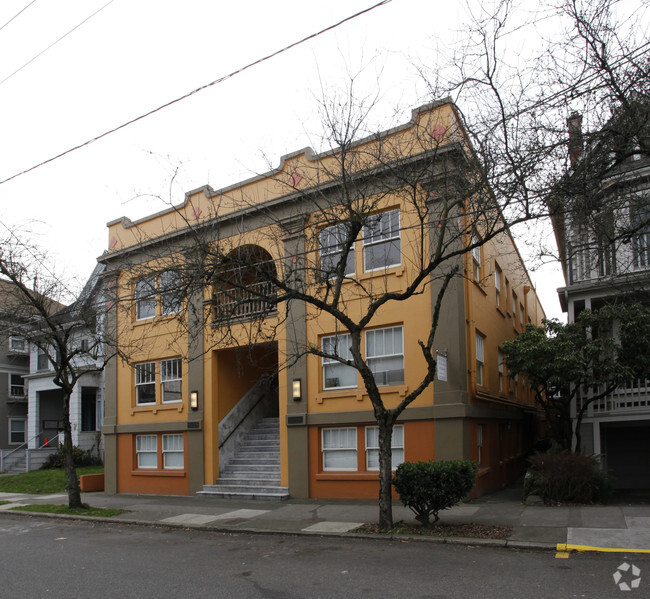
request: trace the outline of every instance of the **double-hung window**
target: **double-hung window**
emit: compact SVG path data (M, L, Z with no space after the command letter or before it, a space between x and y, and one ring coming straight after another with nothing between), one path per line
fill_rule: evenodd
M162 441L163 463L163 469L184 469L184 449L183 434L162 434Z
M357 430L355 426L348 428L330 428L322 429L322 444L323 466L323 471L355 471L358 469L357 458Z
M154 469L158 468L157 435L136 435L136 444L137 466L140 469Z
M404 380L403 326L395 326L387 328L370 330L365 332L365 350L367 363L374 375L377 385L403 384Z
M485 339L484 336L477 332L476 335L476 379L477 385L484 385L484 367L485 363L484 346Z
M472 253L473 275L474 281L479 282L481 279L481 251L480 240L477 234L473 234L471 238L472 249Z
M501 268L497 265L495 265L495 272L494 270L496 297L496 303L497 307L501 307L501 285L502 273Z
M25 443L25 427L26 421L23 419L17 419L9 418L9 443L13 445Z
M396 209L373 215L369 218L368 224L363 227L363 245L364 267L366 272L397 266L401 264L400 221L399 209Z
M135 376L136 398L136 403L139 405L151 404L156 402L156 389L155 362L146 362L135 365Z
M366 448L366 470L373 471L379 470L379 426L368 426L365 428ZM391 442L392 453L391 458L391 467L393 470L400 464L404 462L404 429L403 425L394 425L392 433Z
M163 359L160 364L160 373L162 392L162 403L180 402L182 398L181 358Z
M357 371L354 367L343 364L334 358L323 356L322 360L323 372L323 389L346 388L357 387ZM324 354L328 354L339 357L346 360L352 360L350 345L351 338L350 334L341 334L322 338L322 350Z
M161 314L165 315L177 313L181 310L182 303L181 280L180 274L175 271L164 271L160 277L160 288Z
M24 337L20 336L9 336L9 347L10 351L20 353L27 353L27 343Z
M136 281L135 286L136 319L141 320L154 317L155 313L156 298L155 297L155 277L147 277Z
M321 231L319 237L321 252L321 265L322 277L324 280L335 277L343 256L343 252L348 232L345 224L338 224L326 228ZM343 275L348 276L353 275L355 271L355 263L354 242L350 246L343 269Z
M25 392L25 383L22 375L18 374L11 373L9 376L10 384L9 393L10 397L24 397L26 393Z

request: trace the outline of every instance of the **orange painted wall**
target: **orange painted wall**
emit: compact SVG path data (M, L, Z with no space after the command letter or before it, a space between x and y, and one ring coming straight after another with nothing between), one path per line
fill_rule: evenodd
M365 471L365 448L364 425L357 425L357 450L358 472L322 472L322 458L320 449L321 427L314 426L309 428L309 446L310 498L338 498L377 499L379 492L378 471ZM434 459L434 421L413 421L398 424L404 424L405 452L405 461L421 461ZM393 491L393 498L398 499L397 495ZM372 426L373 422L363 423Z
M133 493L165 495L189 495L189 487L187 475L187 451L185 455L185 471L138 471L135 467L137 463L135 451L135 435L127 434L119 434L117 438L118 470L118 493ZM185 435L184 443L187 448L187 436Z

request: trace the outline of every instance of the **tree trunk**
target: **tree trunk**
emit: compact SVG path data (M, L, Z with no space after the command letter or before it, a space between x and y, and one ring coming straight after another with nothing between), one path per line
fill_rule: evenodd
M393 526L392 503L392 435L394 420L392 416L387 413L378 418L379 432L379 526L380 530L390 530Z
M74 463L73 448L69 410L70 400L70 393L64 393L63 404L64 448L63 446L64 462L64 467L66 476L69 508L79 508L83 507L80 488L79 481Z

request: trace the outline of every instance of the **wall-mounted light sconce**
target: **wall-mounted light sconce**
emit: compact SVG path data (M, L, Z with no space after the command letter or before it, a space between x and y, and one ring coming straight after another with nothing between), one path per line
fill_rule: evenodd
M198 410L198 391L195 390L190 392L190 406L192 410Z
M292 396L293 400L297 402L302 400L302 387L301 378L296 378L298 379L293 379L292 388Z

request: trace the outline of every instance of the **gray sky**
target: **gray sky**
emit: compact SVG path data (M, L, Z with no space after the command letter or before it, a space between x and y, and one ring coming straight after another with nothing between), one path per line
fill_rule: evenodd
M106 223L123 215L135 219L181 201L185 192L208 183L217 189L268 169L268 164L278 165L282 155L309 145L318 150L318 97L345 87L349 74L358 74L359 93L373 95L380 89L378 126L407 122L412 108L430 100L413 64L435 64L441 51L461 35L461 3L426 0L395 0L361 17L95 143L0 186L0 221L9 226L23 226L48 253L57 272L83 282L108 244ZM374 4L371 0L333 0L329 2L242 0L238 3L201 0L37 0L0 31L0 181ZM564 284L557 266L531 273L548 316L561 316L555 288ZM31 2L27 0L3 0L0 4L0 28Z

